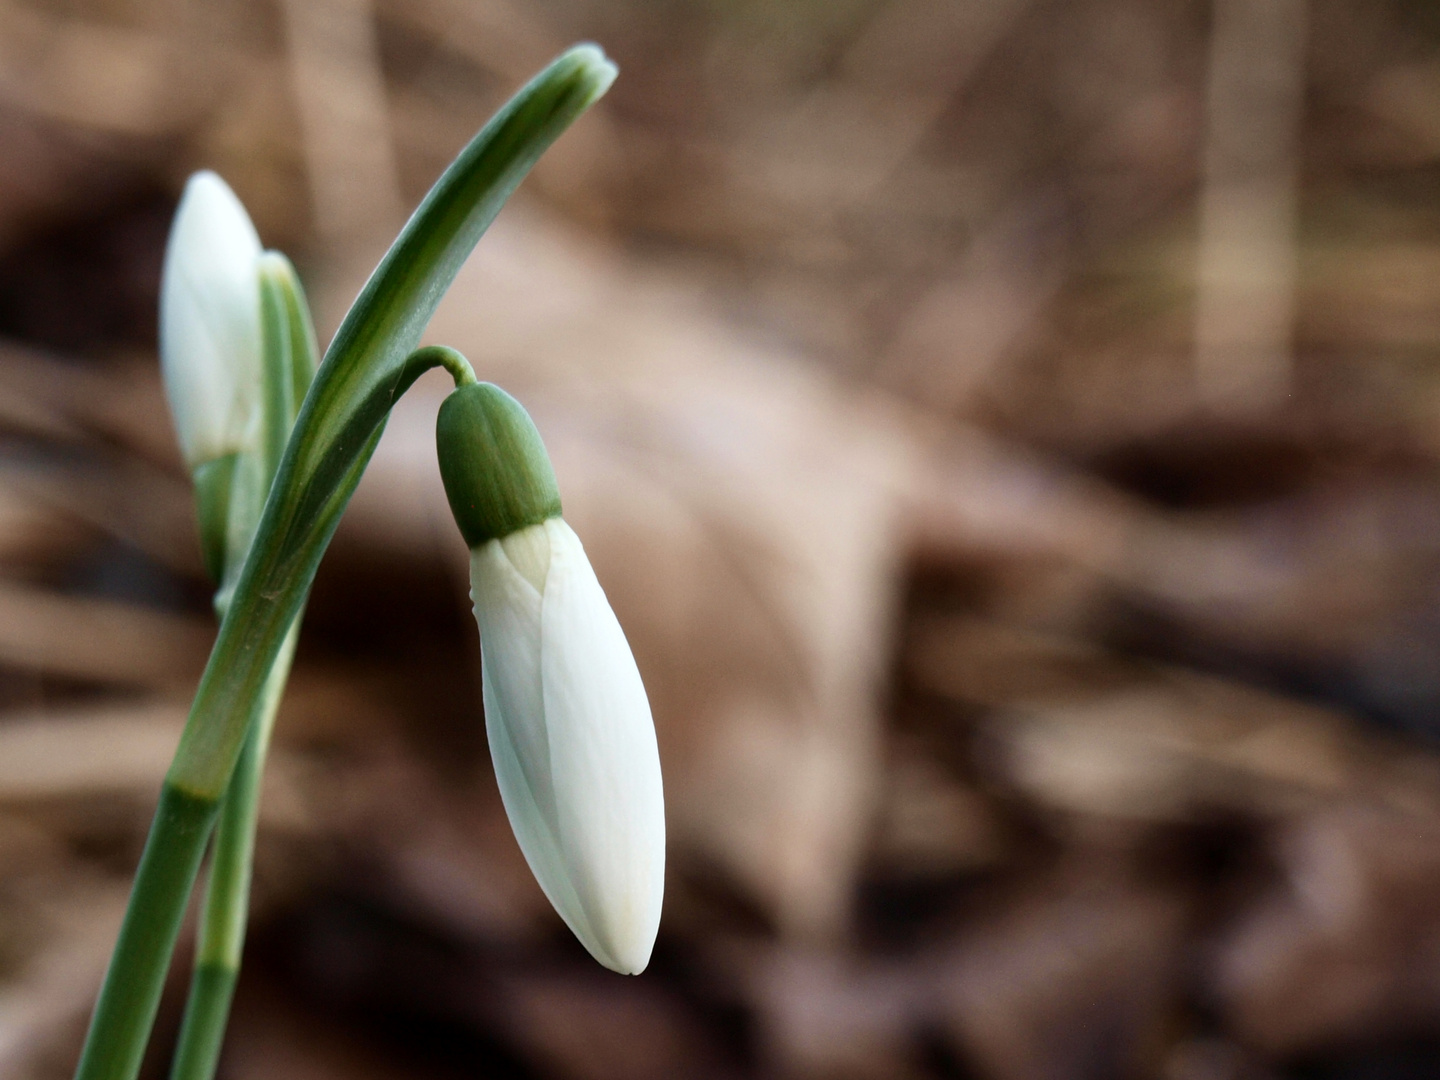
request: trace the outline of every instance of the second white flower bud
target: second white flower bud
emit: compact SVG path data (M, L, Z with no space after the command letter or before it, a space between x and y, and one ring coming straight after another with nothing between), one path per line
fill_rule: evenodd
M160 304L160 347L162 374L183 457L192 471L206 463L253 447L258 434L258 414L262 375L259 264L261 241L242 204L222 179L212 172L198 172L189 179L172 226L165 257Z

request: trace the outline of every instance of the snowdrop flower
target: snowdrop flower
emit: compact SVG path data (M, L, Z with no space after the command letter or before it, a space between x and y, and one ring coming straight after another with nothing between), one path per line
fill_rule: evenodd
M184 459L192 471L207 463L253 446L258 434L258 407L262 374L260 292L257 262L261 254L260 240L241 202L219 176L207 171L194 174L187 183L170 234L165 257L160 300L160 354L165 388Z
M487 734L500 792L520 847L543 890L575 935L600 963L618 972L637 975L648 963L658 927L663 890L665 833L660 763L648 701L630 648L575 533L563 519L553 472L537 431L520 404L494 385L474 384L457 389L443 404L436 429L441 468L452 510L471 551L472 597L482 648L482 682Z

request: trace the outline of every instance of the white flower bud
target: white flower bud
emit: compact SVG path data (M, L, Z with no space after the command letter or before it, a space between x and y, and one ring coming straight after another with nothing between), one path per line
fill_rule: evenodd
M262 251L256 231L238 198L218 175L208 171L194 174L187 184L171 230L166 251L160 301L160 353L165 388L184 459L191 468L253 446L259 434L259 404L262 377L260 291L257 263Z
M523 853L546 895L583 945L603 966L635 975L647 966L658 928L663 892L665 833L662 783L656 739L647 697L630 648L575 533L561 518L553 518L472 547L472 597L481 638L483 691L488 738L501 795Z

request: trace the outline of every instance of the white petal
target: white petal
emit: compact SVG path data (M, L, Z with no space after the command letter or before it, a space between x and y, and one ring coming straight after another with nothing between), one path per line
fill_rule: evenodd
M192 175L181 200L167 245L160 304L160 349L165 386L184 457L191 467L250 446L256 432L261 373L260 304L257 266L262 246L247 213L230 188L215 173L203 172Z
M663 893L665 833L662 783L657 744L647 696L627 642L576 535L561 518L544 523L551 540L550 566L541 606L541 680L549 742L558 839L573 884L594 936L577 935L600 962L623 973L638 973L647 965L658 928Z
M648 962L658 927L663 893L665 830L659 757L647 699L629 647L575 534L562 520L555 519L472 550L472 595L482 640L482 674L489 742L501 794L519 843L542 889L570 928L598 961L619 972L639 973ZM543 574L543 592L532 583Z
M593 935L570 878L555 829L555 809L549 748L540 678L541 599L538 591L512 563L500 541L493 541L471 550L472 599L482 645L482 685L488 743L502 799L521 850L544 893L581 941Z

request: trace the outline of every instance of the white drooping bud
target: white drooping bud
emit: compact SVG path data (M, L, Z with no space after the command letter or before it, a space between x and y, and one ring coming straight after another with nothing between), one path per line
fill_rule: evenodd
M262 371L260 293L257 263L262 251L256 231L239 199L215 173L196 172L188 181L172 226L166 251L160 299L160 352L164 383L184 460L193 469L234 452L253 448L258 435Z
M663 893L665 834L662 782L656 739L646 693L627 642L575 533L561 518L554 518L472 550L472 595L482 643L482 676L487 732L501 794L523 853L549 899L582 943L605 966L625 974L638 974L647 965L658 929Z
M442 406L437 432L441 471L455 518L471 548L472 601L480 633L486 730L500 792L521 850L547 897L583 945L603 966L636 975L648 965L661 916L665 857L664 799L657 742L647 696L630 647L574 531L562 518L552 468L533 424L518 403L496 387L483 384L459 389Z

